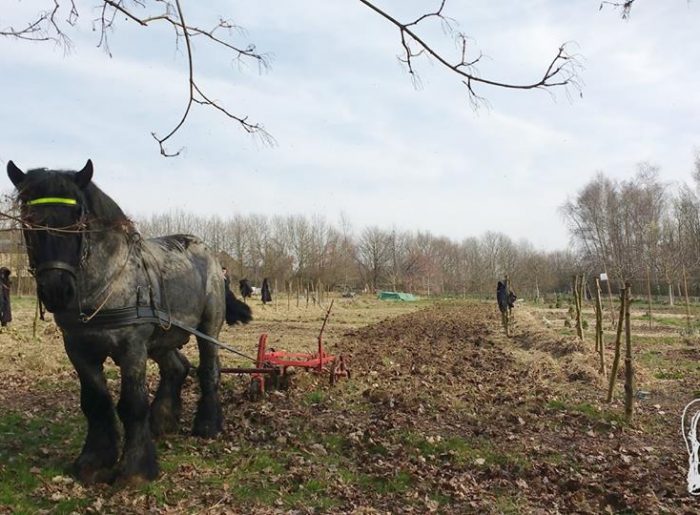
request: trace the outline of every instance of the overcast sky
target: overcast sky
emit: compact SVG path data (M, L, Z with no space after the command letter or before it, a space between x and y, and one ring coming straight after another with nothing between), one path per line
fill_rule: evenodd
M459 22L458 29L471 37L473 46L486 56L477 69L481 76L512 83L537 80L563 41L573 41L582 62L582 97L575 91L516 91L481 86L477 92L488 99L489 107L473 111L459 79L425 59L418 64L423 87L415 89L397 57L401 49L397 30L357 1L183 0L183 6L192 23L211 26L221 14L248 30L236 41L255 43L259 51L271 54L271 69L261 75L255 66L239 67L227 53L196 40L195 57L201 87L233 112L263 124L278 144L267 147L213 110L197 108L168 147L185 147L182 157L163 159L149 132L168 133L181 115L186 97L186 60L167 27L142 28L121 19L110 37L111 59L97 44L100 33L92 31L93 1L79 0L80 20L72 35L75 49L68 55L51 43L31 43L0 38L0 164L12 159L19 167L81 168L88 157L95 163L95 181L134 217L180 208L199 214L288 214L321 215L334 224L344 212L356 230L368 225L409 230L426 230L458 240L493 230L545 249L565 248L569 237L557 209L599 170L617 179L632 178L638 163L647 161L659 166L664 182L690 182L694 153L700 146L700 4L683 0L639 0L627 22L614 9L599 10L600 0L448 0L445 12ZM25 18L49 0L3 0L0 30ZM386 0L377 3L407 21L438 5L439 1ZM453 52L452 40L428 24L422 32L442 50Z

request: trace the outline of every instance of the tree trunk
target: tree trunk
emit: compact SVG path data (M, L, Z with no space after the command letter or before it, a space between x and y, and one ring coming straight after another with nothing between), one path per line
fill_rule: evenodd
M625 416L628 422L632 422L633 413L634 375L632 357L630 310L630 298L631 288L629 283L625 283L625 329L626 345L625 368Z
M686 269L684 265L682 270L683 274L684 291L686 307L687 325L688 330L692 329L691 328L691 320L689 300L688 291Z
M668 282L668 286L669 304L670 306L674 306L674 299L673 290L673 286L671 282Z
M612 401L613 391L619 367L621 352L622 334L622 330L625 319L625 288L622 288L620 294L620 303L619 318L617 326L615 345L615 353L612 365L607 398L606 400L609 404Z

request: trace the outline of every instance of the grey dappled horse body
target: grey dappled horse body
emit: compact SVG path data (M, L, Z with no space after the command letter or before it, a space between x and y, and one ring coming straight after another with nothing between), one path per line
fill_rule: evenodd
M179 235L143 240L119 207L91 181L93 170L91 161L79 172L36 169L24 173L10 161L7 168L8 175L17 189L30 263L36 276L38 295L63 332L65 349L80 378L81 407L87 419L87 436L82 450L74 465L76 475L84 482L151 480L159 473L153 436L177 431L181 410L181 389L190 365L178 350L189 340L189 333L164 321L148 323L127 323L117 327L85 321L89 316L139 305L155 307L172 319L214 338L218 337L226 311L223 279L218 261L200 240L192 236ZM198 336L199 358L198 375L201 393L193 425L193 434L213 438L222 428L222 413L219 395L220 372L217 346ZM119 459L120 439L114 405L105 380L103 365L108 356L119 366L121 374L121 393L116 409L124 428L122 453ZM160 382L150 409L146 378L146 358L151 358L159 364ZM250 309L241 303L238 322L250 321Z

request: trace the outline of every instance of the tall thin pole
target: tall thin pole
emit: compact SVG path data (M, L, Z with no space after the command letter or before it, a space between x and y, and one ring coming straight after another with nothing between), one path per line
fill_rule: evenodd
M682 272L683 272L684 290L685 299L686 305L687 325L689 330L691 327L691 321L689 301L687 281L687 277L685 265L683 265Z
M615 351L611 372L607 397L606 401L609 403L612 401L613 391L617 376L621 354L622 332L623 326L625 319L625 288L623 287L620 292L620 302L619 319L616 330Z
M634 375L632 359L631 330L630 303L630 296L631 288L628 281L625 285L625 333L626 343L625 366L625 416L628 422L631 422L633 414Z
M652 326L652 300L650 282L650 270L648 266L646 271L647 273L647 287L648 305L649 327L650 329Z

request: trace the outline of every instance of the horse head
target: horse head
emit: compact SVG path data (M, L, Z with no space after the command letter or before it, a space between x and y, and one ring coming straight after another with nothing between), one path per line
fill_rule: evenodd
M80 267L84 243L83 223L86 212L85 191L91 181L93 173L92 161L88 160L84 168L77 172L36 169L23 172L10 160L7 166L7 174L17 190L24 236L31 267L35 275L39 298L50 312L66 310L77 298L77 275Z

